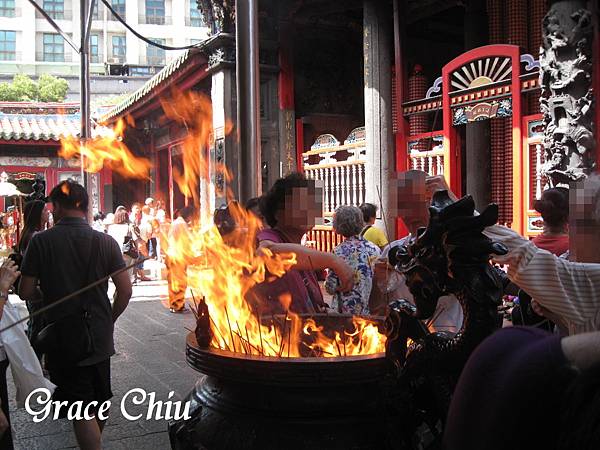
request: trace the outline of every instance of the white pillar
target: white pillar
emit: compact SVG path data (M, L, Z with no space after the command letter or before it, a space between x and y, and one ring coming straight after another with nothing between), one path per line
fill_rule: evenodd
M130 64L139 64L140 52L140 46L146 44L141 44L138 38L131 32L127 29L126 34L126 62ZM138 25L139 17L139 2L144 0L129 0L125 2L126 22L135 29L139 29Z
M386 233L391 240L394 233L393 219L396 207L391 200L390 191L390 183L395 172L393 139L392 132L392 116L391 73L392 63L391 56L392 44L391 39L393 35L389 25L389 17L392 13L392 8L375 0L365 0L363 4L363 45L364 67L364 93L366 144L366 165L365 170L366 202L373 203L379 207L379 217L383 218L384 212L387 220L378 222L378 226L383 228L387 223Z

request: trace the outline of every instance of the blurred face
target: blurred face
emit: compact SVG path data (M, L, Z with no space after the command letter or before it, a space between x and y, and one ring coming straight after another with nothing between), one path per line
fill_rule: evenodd
M135 215L137 215L141 213L141 209L139 205L133 205L132 208L132 213Z
M300 232L304 234L315 226L317 218L321 216L322 212L322 195L320 189L316 188L314 184L307 187L301 187L293 188L291 194L286 196L284 209L278 212L278 223L281 227Z
M427 191L426 184L426 176L425 172L410 171L398 175L398 185L397 194L398 214L408 227L415 226L415 227L426 226L428 221L428 207L430 200L430 196Z
M600 178L594 177L572 186L569 191L570 215L569 230L570 252L570 259L574 261L581 262L596 263L600 262Z
M41 214L41 223L43 229L49 221L49 211L47 206L44 206L44 207Z

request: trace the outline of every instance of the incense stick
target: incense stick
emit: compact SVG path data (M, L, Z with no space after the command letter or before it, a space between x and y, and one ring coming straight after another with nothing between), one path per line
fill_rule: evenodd
M288 332L288 344L287 355L289 359L290 354L291 342L292 324L291 323Z
M237 320L237 318L235 322L238 329L238 333L237 331L238 336L240 339L241 344L244 346L244 350L246 351L246 347L242 339L242 334L241 329Z
M264 347L262 339L262 335L261 326L262 328L261 321L261 317L259 313L258 316L256 316L258 324L259 338L260 339L261 351L261 352L264 357Z
M285 346L285 340L284 342L285 335L285 331L287 327L287 318L288 312L286 309L286 314L284 319L284 323L283 330L281 334L281 344L278 357L281 357L282 352Z
M233 336L233 332L231 326L231 325L228 314L227 308L225 305L225 311L228 325L232 342L232 347L233 345L234 352L238 352L237 351L235 344L235 341Z
M219 336L223 341L228 351L232 351L220 331L216 324L210 315L209 314L209 318L213 326L216 330L219 335Z
M48 311L49 310L71 299L76 297L85 292L107 281L111 278L150 258L146 257L140 261L136 261L125 267L117 270L94 282L76 291L71 293L52 303L11 324L0 330L0 334L30 319Z

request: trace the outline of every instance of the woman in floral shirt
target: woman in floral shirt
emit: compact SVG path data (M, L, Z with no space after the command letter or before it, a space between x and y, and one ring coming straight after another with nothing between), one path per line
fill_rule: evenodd
M346 238L343 242L334 249L334 254L340 257L355 271L355 282L354 287L351 291L344 293L338 291L339 281L336 273L330 270L325 282L326 291L334 296L333 308L339 312L360 315L369 315L369 301L374 275L373 269L375 260L380 256L380 249L360 235L364 225L361 209L354 206L342 206L336 209L333 220L334 230Z

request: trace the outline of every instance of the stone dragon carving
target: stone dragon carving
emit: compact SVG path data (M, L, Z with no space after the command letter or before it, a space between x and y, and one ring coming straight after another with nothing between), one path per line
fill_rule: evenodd
M485 227L495 224L498 216L498 205L489 205L479 216L474 216L474 201L470 195L454 202L449 197L447 191L439 191L433 196L428 227L409 245L393 248L389 255L390 263L405 276L407 285L414 298L414 305L404 300L395 300L390 305L390 311L386 319L386 356L393 362L396 387L392 390L398 397L397 404L412 411L405 417L413 422L413 430L425 421L431 430L439 429L445 418L455 384L470 354L478 344L501 325L497 309L504 290L503 279L498 271L489 262L492 254L503 255L508 251L504 245L493 242L482 233ZM460 331L455 335L442 332L429 332L422 321L433 316L440 296L454 294L462 306L464 318Z
M595 166L594 150L595 144L593 125L594 117L594 102L592 86L592 53L593 25L591 12L583 8L585 1L558 1L553 4L543 21L543 45L540 58L541 72L541 89L540 104L545 126L544 151L545 161L541 171L548 179L550 186L567 185L571 181L581 180L594 170Z

